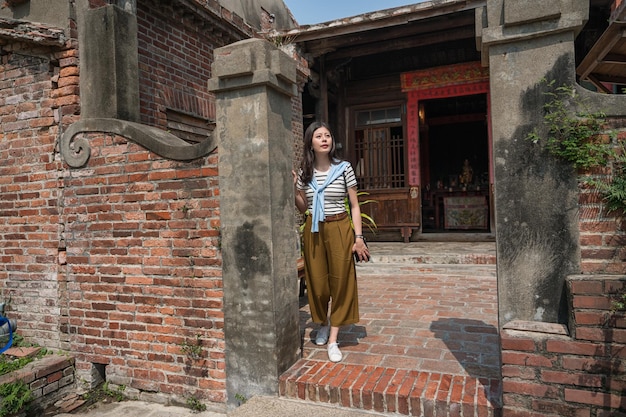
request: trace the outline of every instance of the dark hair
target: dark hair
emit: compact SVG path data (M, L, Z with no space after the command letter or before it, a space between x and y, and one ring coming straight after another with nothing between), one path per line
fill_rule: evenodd
M329 154L329 158L332 164L336 164L341 161L336 157L336 145L334 136L330 127L326 122L316 121L309 125L304 134L303 158L301 164L301 171L302 169L301 180L305 185L309 183L313 177L313 173L315 157L312 145L313 135L316 130L323 127L327 129L331 133L332 141L332 146Z

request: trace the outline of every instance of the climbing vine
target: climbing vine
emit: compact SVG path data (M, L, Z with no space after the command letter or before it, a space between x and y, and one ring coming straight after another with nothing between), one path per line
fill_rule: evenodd
M547 100L543 107L544 113L543 125L547 130L547 134L542 137L535 128L526 138L536 144L542 144L547 151L554 156L570 163L577 169L592 170L609 166L612 171L611 179L601 180L586 177L585 183L595 188L600 192L608 212L626 213L626 150L623 143L616 144L614 132L607 133L606 124L606 117L604 113L591 111L573 86L569 85L558 86L554 81L543 80L547 88L545 93Z

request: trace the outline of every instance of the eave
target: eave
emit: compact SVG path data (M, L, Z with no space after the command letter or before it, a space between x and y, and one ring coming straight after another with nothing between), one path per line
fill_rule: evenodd
M578 66L576 71L581 81L586 81L590 82L601 91L608 93L611 92L606 84L611 84L626 85L626 2L620 1L613 1L613 8L607 29L603 33L590 50Z

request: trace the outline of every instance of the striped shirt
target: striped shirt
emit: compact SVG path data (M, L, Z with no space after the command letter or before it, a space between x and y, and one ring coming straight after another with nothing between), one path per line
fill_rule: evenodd
M325 216L329 216L339 214L346 211L345 202L345 198L347 195L347 188L352 188L357 186L357 182L354 171L351 165L347 165L344 173L327 186L324 192L324 212ZM304 185L299 175L297 182L297 189L306 191L308 209L312 211L312 204L314 192L308 185ZM320 172L314 169L314 178L317 182L319 186L323 185L329 172Z

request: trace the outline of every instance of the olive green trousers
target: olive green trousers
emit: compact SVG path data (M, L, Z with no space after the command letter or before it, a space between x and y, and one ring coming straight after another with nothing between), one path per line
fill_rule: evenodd
M307 216L303 234L303 249L305 264L305 275L309 305L312 319L314 323L326 324L328 319L328 311L330 303L330 325L336 327L359 322L358 294L355 264L353 258L352 249L354 242L354 234L349 217L336 221L319 223L319 233L311 233L311 216Z

